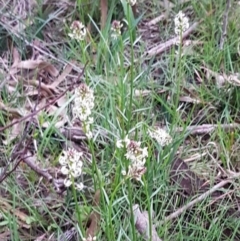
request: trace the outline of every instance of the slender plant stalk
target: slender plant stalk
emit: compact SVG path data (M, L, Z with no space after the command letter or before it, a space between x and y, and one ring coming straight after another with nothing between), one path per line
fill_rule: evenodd
M78 203L76 190L74 185L73 185L72 186L72 191L75 203L75 205L77 216L79 227L80 229L82 234L85 234L84 229L82 224L81 213ZM74 178L72 177L71 176L72 182L74 184Z
M178 121L178 108L180 96L181 89L182 73L182 31L180 34L180 44L178 46L178 54L177 65L175 73L176 85L176 92L174 104L175 108L174 115L174 122L177 123Z
M149 235L151 241L152 239L152 219L151 210L151 206L149 194L148 189L148 184L145 178L144 177L143 175L143 179L145 190L145 191L147 198L148 213L149 221L148 219L149 223Z
M127 128L129 132L131 125L132 108L133 98L133 89L134 71L134 65L133 67L134 62L134 58L133 41L132 28L132 24L130 14L130 6L131 5L127 4L127 14L128 28L130 40L131 48L131 58L130 75L130 99L128 113L128 124Z
M131 181L129 178L127 181L128 191L128 195L130 210L130 219L132 231L132 240L134 241L138 240L136 238L136 233L135 222L134 218L133 205L133 201L132 203L133 198L132 191L132 186Z
M127 132L130 130L131 126L132 113L133 95L133 89L134 71L133 67L134 61L133 39L132 30L132 20L130 16L130 6L131 5L127 4L127 14L128 28L130 40L131 48L131 57L130 76L130 98L128 112L128 116L127 114L128 119ZM128 195L130 210L130 217L132 232L132 241L136 241L135 223L134 218L133 208L133 204L132 199L133 199L132 192L132 186L131 181L129 178L127 182L128 191Z

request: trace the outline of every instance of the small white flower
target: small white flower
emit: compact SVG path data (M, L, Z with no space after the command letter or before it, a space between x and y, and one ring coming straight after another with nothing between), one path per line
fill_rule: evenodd
M126 138L125 136L124 141L127 147L130 143L130 138L129 140L128 135L126 135Z
M147 147L144 147L142 150L142 154L144 157L148 157L148 152Z
M88 118L88 122L89 126L91 124L93 124L93 118L91 117Z
M80 176L82 172L82 168L80 167L75 167L79 169L73 169L75 168L71 167L71 171L70 175L74 178L76 178Z
M127 174L125 170L122 170L121 172L123 176L126 176Z
M129 140L128 136L127 134L123 140L120 140L122 139L117 140L116 145L116 147L120 149L124 147L125 145L127 147L130 143L130 138Z
M70 179L66 178L65 180L64 178L64 184L66 187L70 187L72 185L72 181Z
M83 124L85 133L88 139L91 139L93 136L93 134L91 130L91 124L93 123L93 119L92 117L88 117L88 118Z
M117 39L120 35L121 37L121 29L123 26L123 24L119 21L115 20L112 22L111 31L111 36L113 39Z
M127 148L127 153L125 154L126 158L133 162L137 162L143 164L141 165L145 164L146 159L144 159L148 156L147 147L143 148L140 147L141 143L139 142L134 141L130 141L128 145L126 146Z
M91 110L88 108L82 106L76 105L73 108L73 112L75 116L76 116L83 122L87 121L89 116L91 115Z
M161 147L163 147L170 144L172 141L172 137L163 129L158 127L158 128L152 130L150 129L148 130L148 134L149 134L151 138L155 139Z
M130 165L129 168L127 176L129 176L129 177L138 181L142 181L141 180L142 175L146 172L146 167L145 167L141 165Z
M87 131L89 132L86 132L86 135L88 139L92 139L93 137L93 133L91 131Z
M67 160L66 153L64 150L63 153L59 158L59 163L62 165L67 165Z
M129 6L134 6L136 4L137 0L127 0L127 3L131 5Z
M83 237L83 241L96 241L96 236L92 237L90 234L87 238L88 239L84 238Z
M189 21L188 19L182 11L181 11L175 16L174 20L175 26L175 33L177 36L181 36L183 32L187 30L189 27Z
M71 23L70 29L72 32L68 34L69 37L73 39L75 39L79 41L81 41L85 39L87 31L86 32L86 27L84 26L82 22L78 21L73 21L72 25Z
M84 187L83 183L75 183L75 188L80 191L82 191Z
M65 166L62 166L61 171L63 175L68 175L69 173L69 168L68 170L67 166L63 165Z
M82 152L78 152L74 149L71 148L66 151L64 150L62 154L59 159L59 163L64 166L64 165L68 165L69 162L73 163L78 161L82 156L83 154Z
M120 149L124 147L123 142L122 140L117 140L116 145L117 148Z

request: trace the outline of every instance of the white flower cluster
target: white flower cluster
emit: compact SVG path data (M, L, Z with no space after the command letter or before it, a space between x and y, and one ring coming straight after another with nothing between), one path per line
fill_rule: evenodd
M75 91L75 97L74 102L73 113L74 117L76 117L80 119L83 125L83 129L87 137L90 139L92 138L92 134L91 129L90 127L93 122L93 118L91 117L90 117L92 110L94 106L94 95L93 90L89 88L86 84L82 83Z
M66 177L64 181L64 185L67 187L72 186L70 185L74 184L76 189L81 190L83 189L83 184L81 183L75 183L74 180L76 178L80 176L81 176L83 163L81 159L82 159L83 154L82 152L78 152L74 149L69 148L66 152L65 149L59 159L59 162L62 167L61 166L61 170L62 174L66 175Z
M189 27L189 21L188 19L182 11L180 11L175 17L174 21L175 25L175 33L177 36L181 36L183 32L187 30Z
M111 36L113 39L117 39L120 35L121 37L121 29L123 26L123 24L119 21L115 20L112 22L111 29Z
M149 128L148 132L149 136L157 141L160 146L163 147L170 144L172 142L172 138L164 129L157 127L156 129L150 130Z
M126 177L132 178L138 181L141 181L141 176L145 173L146 169L144 165L145 165L146 159L148 156L148 154L147 147L141 148L141 142L139 142L133 141L128 139L128 136L126 136L124 140L121 140L117 141L117 146L118 148L122 148L125 146L127 150L127 152L125 155L125 156L129 161L130 159L130 164L128 167L128 172L124 171L123 170L122 174L128 176Z
M69 37L73 39L75 39L79 41L81 41L85 39L87 32L86 28L83 24L82 22L78 21L73 21L72 25L71 23L70 29L72 32L68 34Z

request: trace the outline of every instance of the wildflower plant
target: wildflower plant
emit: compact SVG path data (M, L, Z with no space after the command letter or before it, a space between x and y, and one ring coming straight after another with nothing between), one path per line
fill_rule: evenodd
M127 168L127 172L126 170L122 171L122 174L127 177L131 179L136 179L134 180L141 181L141 180L142 175L146 172L145 164L146 162L146 158L148 157L148 152L147 147L141 148L141 142L137 142L129 139L127 135L123 140L118 140L116 144L117 148L126 148L126 152L125 155L126 159L130 162L128 167Z
M177 45L182 43L182 36L183 32L187 30L189 27L189 20L181 10L175 17L174 19L175 29L174 28L175 33L178 38L177 42L176 43Z
M158 144L162 147L163 147L170 144L172 142L172 138L167 131L159 127L158 127L154 129L149 129L148 132L149 136L157 141Z
M176 35L176 41L175 43L177 47L177 49L175 53L177 57L175 66L176 66L173 73L173 79L175 79L176 86L174 99L175 113L173 118L176 120L179 118L178 115L177 109L178 109L180 95L182 82L181 79L184 79L184 71L183 73L184 67L184 55L182 47L183 38L183 34L189 27L189 20L182 11L178 11L180 12L175 16L174 21L175 26L174 30Z
M111 28L111 35L112 39L118 39L121 35L121 29L123 26L123 25L120 21L116 20L115 19L112 23Z
M74 39L78 41L83 41L85 38L87 34L87 32L86 28L83 24L82 22L78 21L73 21L73 22L70 27L71 33L68 34L68 36L72 39Z
M73 112L74 118L79 118L82 123L84 132L85 132L86 136L90 139L92 138L91 124L93 123L93 119L91 116L92 109L94 108L94 95L93 90L89 88L86 84L82 83L75 91L75 97L74 101Z
M185 31L189 28L189 21L188 19L182 11L180 11L175 17L174 21L175 25L175 33L178 37L179 36Z
M65 149L59 159L59 162L62 167L61 168L61 173L67 177L64 180L64 184L66 187L70 187L72 184L78 190L82 190L83 188L83 184L81 183L75 183L75 179L81 176L82 172L83 163L82 161L83 153L81 152L77 152L75 149L69 148L66 152Z

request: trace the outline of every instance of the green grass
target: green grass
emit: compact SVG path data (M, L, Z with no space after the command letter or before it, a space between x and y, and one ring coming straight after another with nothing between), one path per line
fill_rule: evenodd
M27 59L25 39L31 42L36 38L41 39L45 50L56 59L45 57L60 71L64 68L63 64L73 60L78 69L71 72L57 89L64 92L66 85L76 81L80 66L86 66L82 80L94 90L95 99L93 131L95 137L90 141L82 141L79 148L84 147L92 157L92 163L84 162L84 173L81 178L86 187L82 192L70 188L58 195L53 184L37 174L26 165L22 164L0 184L0 236L10 231L8 238L1 240L34 240L44 234L43 240L60 240L62 233L74 227L79 238L85 236L87 219L93 209L101 215L97 232L97 240L144 240L135 227L135 222L132 207L138 203L141 209L147 211L150 226L156 224L180 207L196 198L199 194L183 197L170 180L169 171L176 156L186 159L198 154L198 158L188 163L189 167L201 178L213 182L219 171L219 165L226 171L238 172L239 164L240 136L239 127L229 131L222 129L221 124L239 123L240 109L239 86L227 83L219 89L217 82L219 77L210 76L206 68L220 75L239 73L239 30L237 2L232 3L232 9L229 14L227 34L223 50L218 50L226 1L198 1L192 0L185 4L177 4L170 10L167 20L156 24L152 29L143 24L143 21L149 21L161 14L164 8L157 2L140 1L139 5L140 19L134 20L129 6L124 2L118 5L119 11L129 23L119 39L112 41L110 34L112 16L116 16L116 7L113 0L109 8L109 15L106 28L102 33L95 17L90 19L95 30L90 43L71 40L68 36L71 21L76 19L81 9L81 1L77 1L77 7L70 9L62 8L67 12L59 13L57 9L62 5L54 5L49 17L42 10L42 1L38 2L37 12L27 17L34 22L34 29L28 21L21 21L27 27L20 33L16 34L10 28L9 22L0 20L0 31L6 32L12 44L22 54L21 59ZM213 207L211 196L205 199L173 220L156 227L159 236L163 241L178 240L239 240L239 219L229 214L229 209L234 203L237 207L239 196L239 183L234 181L232 185L225 188L223 192L228 197ZM28 134L27 140L31 140L28 155L32 154L36 165L47 169L55 177L61 177L58 159L67 140L59 133L61 129L56 126L62 116L68 116L65 126L71 126L71 113L73 96L71 91L55 111L41 112L31 125L33 131ZM187 38L198 42L191 48L184 46L177 50L183 53L188 48L187 54L181 57L174 52L178 47L174 46L160 55L150 58L144 55L146 49L174 37L174 16L180 9L190 18L190 24L202 20L197 29ZM121 172L130 164L125 157L125 149L116 149L116 140L124 138L127 134L134 140L142 142L141 147L148 146L148 157L145 165L146 171L142 178L142 183L124 178ZM24 109L30 111L30 101L35 106L36 96L26 95L28 86L22 82L21 78L28 79L28 74L25 70L15 75L18 81L11 90L7 81L1 89L1 103L10 108L15 108L25 115ZM1 133L0 146L1 157L0 164L0 174L7 164L11 170L14 164L8 163L16 145L24 132L23 125L18 125L18 140L12 138L12 127ZM156 125L167 127L173 139L171 144L163 148L150 138L147 129ZM187 128L191 125L217 124L218 128L206 135L189 135ZM6 47L7 37L0 44L0 53L4 53L2 60L10 70L12 62L13 49ZM0 128L14 119L9 110L0 109ZM98 208L92 204L94 193L100 189L100 202ZM201 103L189 103L181 101L181 97L190 96ZM12 9L0 2L0 13L6 14ZM149 91L148 96L135 96L135 90ZM1 63L6 72L0 73L0 85L8 73ZM43 78L49 86L54 78ZM41 99L51 100L49 96L41 96ZM180 134L177 130L178 126L184 129ZM60 21L66 14L65 23ZM150 37L157 32L156 38ZM48 122L48 128L42 125ZM34 78L40 78L35 73Z

